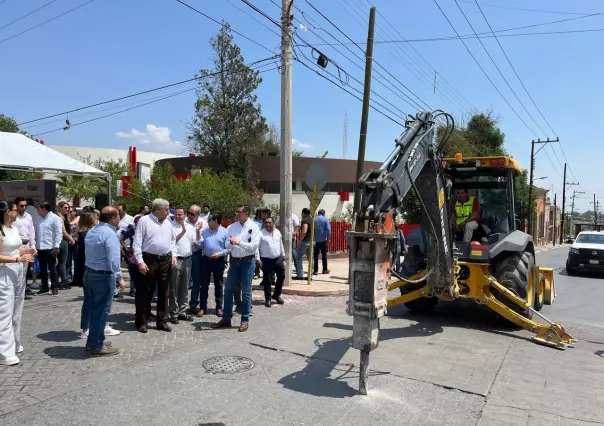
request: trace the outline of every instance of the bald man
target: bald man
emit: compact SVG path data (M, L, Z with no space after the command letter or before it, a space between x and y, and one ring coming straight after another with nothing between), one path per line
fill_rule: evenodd
M117 234L120 218L118 210L112 206L106 206L100 213L99 223L88 232L85 239L84 303L81 315L89 317L89 332L86 347L90 356L96 357L116 355L119 351L111 346L110 342L106 342L104 331L112 303L116 280L118 281L121 288L126 287L121 272L120 257L121 253L119 238Z

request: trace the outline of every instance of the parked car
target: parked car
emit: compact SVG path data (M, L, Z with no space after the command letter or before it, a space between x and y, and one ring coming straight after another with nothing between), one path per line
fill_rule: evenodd
M574 243L575 239L576 238L572 235L568 235L570 236L567 236L565 241L567 244L571 244Z
M593 231L586 231L579 233L570 248L566 264L566 270L568 274L572 276L582 271L599 271L604 272L604 233Z

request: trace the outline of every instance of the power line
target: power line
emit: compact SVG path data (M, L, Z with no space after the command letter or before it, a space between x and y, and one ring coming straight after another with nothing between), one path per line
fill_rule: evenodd
M269 27L259 20L240 7L235 4L230 0L226 0L227 2L237 9L268 30L280 37L280 34L272 28Z
M213 18L181 0L174 0L177 2L195 12L217 24L224 28L227 24L221 22L214 18ZM229 25L230 30L234 33L255 44L272 53L274 53L274 51L265 46L260 43L237 31L233 29Z
M478 33L478 36L472 34L452 36L446 36L429 38L413 39L407 39L387 41L377 40L373 43L378 44L398 44L396 43L404 44L425 42L450 41L462 39L466 40L473 39L485 39L494 38L494 35L480 35L486 33ZM579 30L566 30L556 31L536 32L509 34L502 34L502 32L518 30L523 27L519 27L517 28L513 28L502 30L496 30L497 36L500 37L518 37L527 36L548 35L565 34L582 33L603 32L604 28L587 29ZM364 43L362 42L351 42L345 44L361 45Z
M29 16L46 7L56 2L58 0L51 0L51 1L26 14L8 23L1 27L0 26L0 30L1 30Z
M584 16L589 14L584 13L574 12L554 11L550 10L530 9L518 7L509 6L505 6L494 4L480 2L480 5L488 7L504 9L526 11L526 12L547 13L551 14L574 15L580 15ZM473 0L458 0L458 1L466 3L474 4Z
M295 60L301 64L306 68L315 73L319 76L323 78L342 90L352 96L358 100L362 102L362 98L356 95L334 81L330 79L323 74L312 68L305 63L296 58ZM370 107L399 126L404 126L404 124L397 121L380 110L373 105L370 105Z
M479 42L483 49L502 78L514 96L531 119L542 133L545 134L543 130L526 107L510 84L497 64L494 60L489 51L484 44L482 40L479 39ZM457 1L455 3L458 8L466 21L470 27L474 34L476 34L475 30L469 19ZM537 136L533 129L527 126L527 128Z
M32 120L17 124L20 126L60 116L64 116L71 113L95 107L146 94L154 92L168 88L173 87L201 79L218 75L222 72L214 72L216 73L211 73L204 76L196 77L169 84L128 95L119 97L74 109ZM278 58L279 54L271 57L258 60L246 65L246 68L249 68L260 63L269 61ZM246 71L244 69L238 72Z
M425 106L428 110L432 109L427 103L420 98L410 89L384 67L373 58L373 62L382 69L403 87L416 98L419 102L419 104L414 101L412 102L420 109L424 109ZM350 41L353 42L351 38L326 16L319 10L308 0L305 0L307 4L320 15L328 22L339 32L346 38ZM364 55L364 49L357 45ZM424 106L420 106L423 104Z
M0 44L1 44L33 30L62 17L83 7L95 1L96 0L90 0L61 14L60 14L53 17L43 22L21 32L7 38L0 40Z
M116 115L138 108L154 103L180 95L197 89L196 87L188 89L182 91L165 96L145 103L122 110L109 114L98 117L78 123L70 124L70 128L85 124L109 117ZM52 133L59 131L64 130L64 126L56 129L36 134L36 137L47 134ZM261 73L272 71L277 69L280 67L275 67L265 70L257 71Z
M470 55L488 80L495 89L510 108L521 121L528 129L532 131L528 125L516 111L505 97L501 92L476 58L463 39L460 38L460 40ZM442 14L456 34L459 35L456 29L448 17L439 4L437 0L433 0L436 5Z
M520 77L511 61L502 45L496 35L481 7L477 0L474 0L479 10L498 44L508 63L512 69L514 73L520 82L524 90L539 113L544 121L548 126L555 136L557 136L555 131L547 120L529 92L524 83Z

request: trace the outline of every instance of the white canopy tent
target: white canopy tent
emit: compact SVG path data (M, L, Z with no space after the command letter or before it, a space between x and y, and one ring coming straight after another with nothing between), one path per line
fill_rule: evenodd
M56 174L81 175L85 175L94 176L106 179L109 185L111 185L111 179L110 174L54 150L31 139L24 135L16 133L0 132L0 169L4 170L25 171Z

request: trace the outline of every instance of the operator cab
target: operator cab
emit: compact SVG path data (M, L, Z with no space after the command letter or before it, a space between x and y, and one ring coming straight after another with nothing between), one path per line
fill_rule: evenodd
M509 157L488 157L463 159L461 154L456 154L455 158L445 160L447 164L446 171L452 182L451 207L452 212L457 201L456 195L457 189L464 189L479 202L480 211L477 229L473 233L471 242L463 242L463 232L453 233L454 237L453 254L461 260L481 261L488 262L490 258L489 253L490 249L504 239L512 232L516 230L516 221L514 203L514 178L522 172L517 162Z

